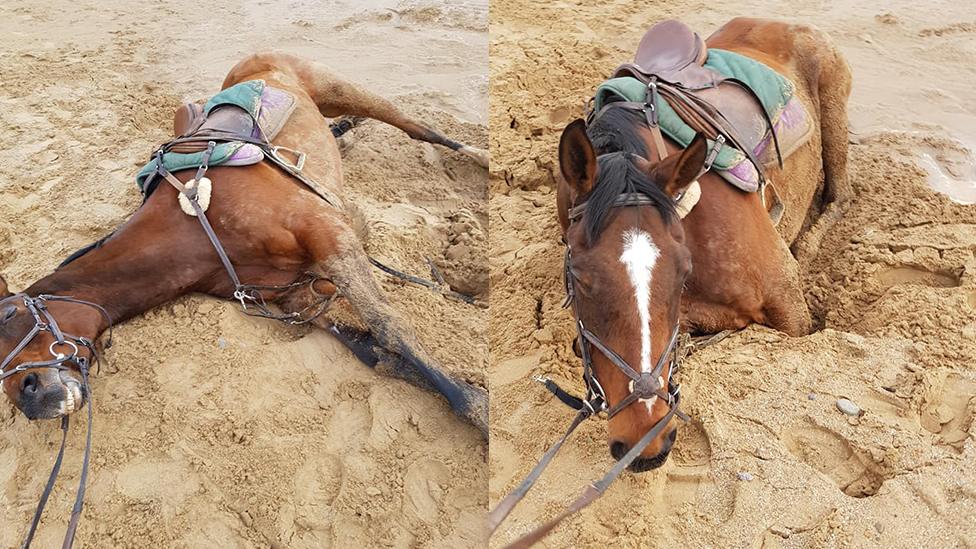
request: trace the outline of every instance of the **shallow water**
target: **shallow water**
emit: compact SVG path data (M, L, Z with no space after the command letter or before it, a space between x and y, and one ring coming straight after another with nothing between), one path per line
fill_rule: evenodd
M941 163L931 153L923 152L916 158L916 163L927 172L928 176L927 182L934 190L947 195L954 201L963 204L976 204L976 164L969 163L967 171L959 175L955 175Z

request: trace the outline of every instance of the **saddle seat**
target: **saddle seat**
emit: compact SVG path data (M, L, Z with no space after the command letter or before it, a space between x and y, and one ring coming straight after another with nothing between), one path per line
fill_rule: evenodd
M195 103L186 103L176 111L174 118L174 135L184 137L200 132L209 134L216 133L245 138L252 138L255 132L254 118L244 109L236 105L230 104L221 105L213 109L209 114L205 116L203 104ZM207 140L201 140L182 143L173 146L171 150L177 153L193 153L207 149Z

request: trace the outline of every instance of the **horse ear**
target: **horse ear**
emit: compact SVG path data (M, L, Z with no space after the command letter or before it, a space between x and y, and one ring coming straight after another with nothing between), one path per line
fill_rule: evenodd
M9 290L6 282L2 275L0 275L0 298L4 298L13 295Z
M663 182L663 190L670 196L674 197L680 194L697 179L705 162L708 150L707 139L699 131L688 146L681 152L670 155L655 166L651 177L658 183Z
M591 190L595 181L597 165L596 155L592 144L586 132L585 123L582 119L577 119L569 124L562 133L559 148L559 162L562 175L574 192L576 197L586 194Z

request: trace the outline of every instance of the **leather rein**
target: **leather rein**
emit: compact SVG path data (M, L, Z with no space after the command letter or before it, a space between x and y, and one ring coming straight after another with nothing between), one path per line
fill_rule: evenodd
M667 346L650 372L638 372L591 331L587 329L579 314L575 275L572 264L572 250L567 242L564 269L567 296L564 308L572 305L579 339L586 394L583 398L573 396L549 379L539 376L534 379L541 383L562 402L577 410L577 414L564 434L551 446L524 480L492 509L489 515L489 535L494 532L529 491L577 427L586 419L604 412L608 420L635 402L655 397L666 400L670 410L600 479L593 482L557 516L508 545L509 549L529 547L542 539L564 520L585 508L601 497L616 479L666 427L675 415L686 422L690 418L679 409L680 389L671 378L678 367L677 346L679 326L675 324ZM630 379L630 394L610 408L604 389L595 376L591 347L597 350ZM614 202L613 207L636 207L655 205L649 197L641 193L622 193ZM585 202L572 208L569 213L570 226L583 216L587 206ZM670 366L667 379L663 387L659 382L666 364Z
M99 355L92 340L63 332L57 321L47 308L48 302L64 302L88 306L99 312L108 323L109 335L106 347L111 346L113 320L104 308L93 303L64 296L42 295L31 297L25 294L16 294L0 301L0 306L19 299L34 318L34 326L15 348L0 363L0 383L17 373L44 368L66 371L70 370L69 364L76 364L82 377L82 387L87 397L87 409L88 421L85 447L79 484L62 548L71 549L83 508L91 455L93 415L91 402L92 396L89 380L89 369L92 363L99 364ZM64 414L61 418L62 439L58 454L36 509L29 529L21 548L29 549L45 507L60 471L65 451L70 416ZM50 360L22 363L7 369L21 352L42 333L50 333L56 340L49 346ZM78 354L81 348L87 349L90 354L90 358ZM61 350L70 351L66 355Z

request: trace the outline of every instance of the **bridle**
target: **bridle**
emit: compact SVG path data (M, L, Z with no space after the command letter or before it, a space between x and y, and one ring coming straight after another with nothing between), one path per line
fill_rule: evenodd
M678 367L677 347L679 325L674 326L667 346L650 372L638 372L598 337L586 327L579 314L579 306L576 289L577 278L572 266L572 250L567 241L564 268L567 297L563 307L572 305L577 328L586 394L583 398L573 396L551 380L543 377L535 378L562 402L577 410L577 414L562 437L550 447L526 478L489 513L489 533L493 533L529 491L569 437L585 419L605 411L608 420L636 402L656 396L668 403L669 409L625 455L618 460L606 475L591 484L557 516L510 544L507 548L521 548L528 547L539 541L561 522L599 499L616 479L666 427L675 416L685 421L690 418L679 410L680 388L671 378ZM605 391L595 375L591 348L596 349L631 380L629 394L614 406L609 406ZM618 196L611 207L630 207L653 206L655 201L643 193L629 192ZM571 208L569 212L570 226L583 216L588 204L584 202ZM658 382L666 365L670 365L668 377L663 387Z
M65 302L88 306L99 312L108 322L109 335L106 347L111 345L113 323L107 311L97 304L64 296L42 295L31 297L25 294L17 294L0 300L0 306L19 299L34 318L34 326L15 348L0 363L0 384L13 375L35 369L53 369L61 371L70 371L69 364L76 364L82 376L82 387L88 399L87 404L88 422L85 447L79 485L62 548L68 549L72 546L84 503L92 443L92 410L89 377L91 363L99 364L99 356L93 340L65 333L47 307L48 302ZM69 415L64 415L61 419L62 439L60 449L33 517L30 527L21 549L29 549L48 499L52 491L63 461L69 424ZM8 370L15 358L31 344L42 333L50 333L55 340L49 347L50 359L37 362L22 363ZM90 352L90 358L78 354L82 347Z

